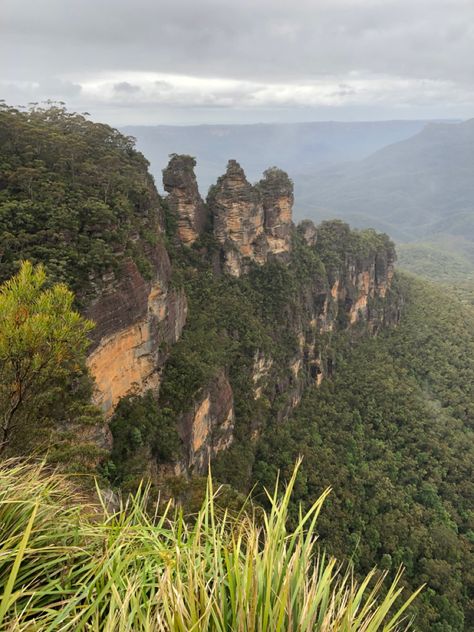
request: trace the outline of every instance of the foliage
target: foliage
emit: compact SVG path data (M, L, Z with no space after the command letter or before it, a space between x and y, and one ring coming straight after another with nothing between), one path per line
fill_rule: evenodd
M169 462L176 454L179 446L179 442L174 418L172 418L166 408L159 409L155 396L152 391L148 391L143 395L130 395L121 399L110 422L109 426L113 436L113 447L107 467L107 474L112 483L124 489L137 486L143 473L143 467L152 458L158 462Z
M263 267L254 266L247 275L237 278L226 275L217 276L202 253L204 244L208 253L213 247L212 240L206 235L194 249L171 247L175 283L184 287L188 301L187 321L180 340L172 347L163 373L158 407L175 423L179 416L189 411L198 392L209 384L222 369L227 373L233 392L236 417L235 446L225 457L225 463L217 463L215 467L217 475L224 469L235 474L235 484L241 485L250 471L254 453L249 441L252 432L265 425L267 417L275 414L280 401L273 406L265 396L256 401L253 395L255 386L252 377L257 354L271 356L274 361L267 382L274 384L292 380L288 361L295 353L298 345L293 322L298 321L309 283L326 284L325 269L317 254L300 240L295 241L290 266L275 261ZM173 227L172 214L167 212L167 225ZM155 441L152 431L147 442L152 445ZM169 242L173 243L173 235L169 234Z
M318 228L317 252L329 270L340 267L351 257L357 260L365 260L381 251L394 253L394 246L389 237L383 233L379 233L372 229L358 230L351 230L348 224L339 220L322 221Z
M23 453L29 448L48 447L51 440L49 436L55 429L54 422L77 424L85 417L90 416L90 421L94 421L95 411L88 405L87 373L84 366L86 349L88 345L87 333L92 329L92 323L84 319L72 307L74 295L63 283L46 287L47 280L44 268L40 265L35 267L29 262L24 262L18 274L0 286L0 454L15 452L20 447Z
M402 563L406 568L406 581L411 588L427 581L428 588L417 603L419 629L440 632L470 630L474 627L473 530L474 397L474 312L441 290L410 278L402 277L396 282L406 304L399 327L353 344L344 335L334 340L336 368L333 378L324 380L320 388L308 390L299 408L287 422L269 424L259 444L253 481L267 486L272 484L280 467L287 476L297 455L304 454L304 462L295 486L291 515L296 518L300 500L306 506L330 484L335 490L328 501L328 510L319 522L321 541L334 554L351 555L357 570L363 574L377 563L393 572Z
M84 295L97 292L106 273L117 272L124 255L132 256L146 276L149 271L147 235L158 235L160 201L147 170L148 162L134 147L134 140L105 125L91 123L84 116L67 112L63 107L34 108L23 112L0 104L0 251L2 255L0 281L7 279L17 271L20 259L28 258L34 263L42 262L54 280L65 282L84 300Z
M0 519L3 529L0 551L0 625L2 629L35 630L151 631L196 632L252 631L273 632L309 631L354 632L392 632L408 627L403 615L415 594L403 601L400 572L381 596L385 576L373 571L358 585L349 571L342 575L335 560L317 553L315 527L327 491L302 514L293 530L287 529L287 513L297 474L296 468L283 494L277 487L269 497L270 507L259 524L250 511L236 516L218 511L218 496L209 477L205 501L192 523L185 521L180 510L173 511L171 502L164 511L151 517L145 510L147 489L132 498L116 513L96 508L77 498L67 481L39 466L7 462L0 469Z

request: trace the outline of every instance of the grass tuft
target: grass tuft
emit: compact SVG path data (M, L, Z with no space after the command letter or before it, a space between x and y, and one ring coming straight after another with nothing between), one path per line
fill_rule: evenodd
M0 466L0 588L0 629L5 631L208 632L367 632L405 630L410 626L404 615L414 596L402 601L401 571L387 587L385 575L372 571L359 585L349 572L342 573L336 561L318 552L316 545L316 522L328 490L305 513L301 512L299 523L294 530L287 530L288 507L299 464L285 489L276 488L269 496L272 508L256 517L250 510L235 517L226 512L216 511L216 491L209 476L206 496L201 509L192 521L185 520L181 511L170 504L154 516L146 509L149 501L146 485L117 512L109 512L105 503L94 506L79 498L70 483L58 473L48 471L44 465L11 461Z

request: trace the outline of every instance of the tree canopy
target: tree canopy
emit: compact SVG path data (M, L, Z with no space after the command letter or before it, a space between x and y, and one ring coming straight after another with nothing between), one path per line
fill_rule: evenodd
M20 447L22 454L30 448L50 448L50 433L58 430L58 425L62 425L64 430L69 426L76 426L89 416L91 421L98 418L89 402L91 391L85 363L88 335L94 325L73 309L74 294L64 285L59 283L48 286L46 272L42 265L33 266L31 262L25 260L17 274L0 287L0 454L14 454Z

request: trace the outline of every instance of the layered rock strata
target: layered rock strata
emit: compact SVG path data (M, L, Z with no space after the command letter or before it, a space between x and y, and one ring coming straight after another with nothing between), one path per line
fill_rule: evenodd
M333 333L342 329L363 329L375 332L384 324L395 321L399 314L387 312L384 301L392 280L395 254L389 241L373 239L375 245L346 248L351 241L351 232L345 223L333 222L324 229L304 220L296 229L292 222L293 186L288 176L277 168L268 169L256 185L250 184L239 164L233 160L229 161L226 172L211 189L206 204L200 197L194 172L195 160L188 156L173 156L163 174L168 206L176 218L178 240L186 247L192 246L203 234L211 235L218 249L220 271L239 277L255 265L261 266L274 259L287 265L292 259L292 248L295 239L303 242L326 264L300 291L286 308L287 327L296 341L283 366L268 350L260 350L255 354L250 377L251 391L249 397L262 401L264 406L272 406L277 399L284 401L275 414L278 421L284 420L299 402L305 388L312 384L319 385L324 377L331 374L335 366L328 342ZM97 384L97 400L107 416L111 415L120 398L130 393L158 392L163 368L171 346L178 340L186 320L187 304L183 291L170 287L171 264L160 234L155 246L146 246L145 256L154 269L150 279L145 279L131 259L126 260L119 274L90 306L86 314L97 323L88 363ZM226 366L198 391L189 410L176 420L183 447L183 455L178 465L182 472L205 473L209 461L233 443L235 422L234 397ZM256 440L262 431L257 418L249 432L252 440ZM201 248L202 257L211 254Z
M154 266L154 274L152 280L145 280L132 260L127 260L122 267L116 283L112 284L89 306L86 315L96 323L91 350L88 359L88 365L96 384L95 402L101 407L106 417L110 416L121 398L132 393L142 393L150 388L157 389L160 382L160 373L167 357L167 350L179 337L186 320L187 304L184 292L169 288L171 266L167 251L159 242L149 254Z
M171 211L175 213L177 220L177 230L179 239L183 244L192 245L198 238L205 228L208 214L207 209L200 195L194 170L196 162L191 156L183 155L172 155L168 165L163 171L163 187L168 194L167 202Z
M277 168L267 169L262 180L255 185L249 183L241 166L234 160L229 160L226 172L209 191L206 208L199 194L193 170L195 160L187 156L173 156L168 166L163 172L164 189L168 192L168 205L176 215L178 237L184 245L192 245L205 228L207 217L211 223L213 235L220 248L220 259L223 271L237 277L246 272L251 262L261 266L272 257L287 259L291 248L293 193L293 185L287 174Z

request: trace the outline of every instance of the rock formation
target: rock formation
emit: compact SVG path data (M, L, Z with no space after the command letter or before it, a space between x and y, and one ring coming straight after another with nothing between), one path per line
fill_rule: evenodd
M264 177L257 185L262 200L264 215L264 223L268 252L273 255L284 257L289 254L291 246L292 218L292 212L294 199L293 192L293 183L285 172L274 167L265 171Z
M187 303L183 292L169 288L171 266L167 251L159 242L150 253L154 266L154 277L148 281L143 278L134 262L127 259L122 268L119 281L109 286L87 309L86 315L96 323L88 364L97 386L95 402L102 408L107 418L111 415L120 398L131 393L142 393L150 388L157 389L160 382L160 371L167 357L167 349L179 338L186 319Z
M183 244L190 245L194 243L205 228L207 220L207 209L200 195L194 171L195 159L186 155L172 155L168 165L163 171L163 186L168 195L167 200L170 210L176 214L178 226L177 230L179 238Z
M229 160L226 173L218 179L217 184L211 189L208 199L208 203L213 221L214 235L222 249L223 270L237 277L245 270L245 261L250 260L260 264L265 263L267 254L267 242L264 230L264 215L262 201L257 189L247 181L244 171L235 160Z
M328 342L333 333L341 329L377 331L382 325L397 318L397 314L387 311L384 301L392 279L395 256L392 243L382 235L353 233L343 222L327 222L318 227L306 220L295 228L292 222L293 186L288 176L277 168L269 169L255 186L249 183L242 168L235 160L229 161L226 172L211 189L206 204L200 197L194 172L195 161L192 157L173 155L163 174L168 206L176 219L178 240L186 249L206 234L213 239L219 254L219 271L238 277L250 271L252 265L260 266L275 260L286 267L292 259L293 240L300 240L311 259L311 250L321 265L286 306L287 327L296 342L282 366L282 355L273 357L268 348L256 350L249 380L249 397L269 407L278 399L283 401L275 415L282 422L300 401L305 388L312 384L319 385L324 377L331 374L335 366ZM118 278L88 308L87 315L97 322L94 343L89 358L89 366L97 384L97 401L109 417L121 397L133 392L144 393L148 388L158 393L170 347L178 340L186 320L187 303L183 291L170 287L171 263L159 234L157 244L148 247L147 258L153 265L152 279L146 280L131 259L127 260ZM227 367L223 367L197 391L188 410L179 414L176 423L184 451L176 466L179 471L205 473L209 460L233 444L236 419L233 392ZM263 428L257 417L249 431L252 441L256 440ZM208 257L212 254L203 247L199 256Z
M249 183L241 166L234 160L229 160L226 172L210 190L207 201L207 209L200 197L193 169L196 161L188 156L174 156L163 173L164 189L169 192L168 203L171 210L176 214L179 240L185 245L192 245L202 231L208 216L213 228L213 234L220 247L220 258L223 271L237 277L246 272L250 263L262 265L271 257L287 260L291 247L293 194L293 185L287 174L277 168L267 169L262 180L255 187Z

